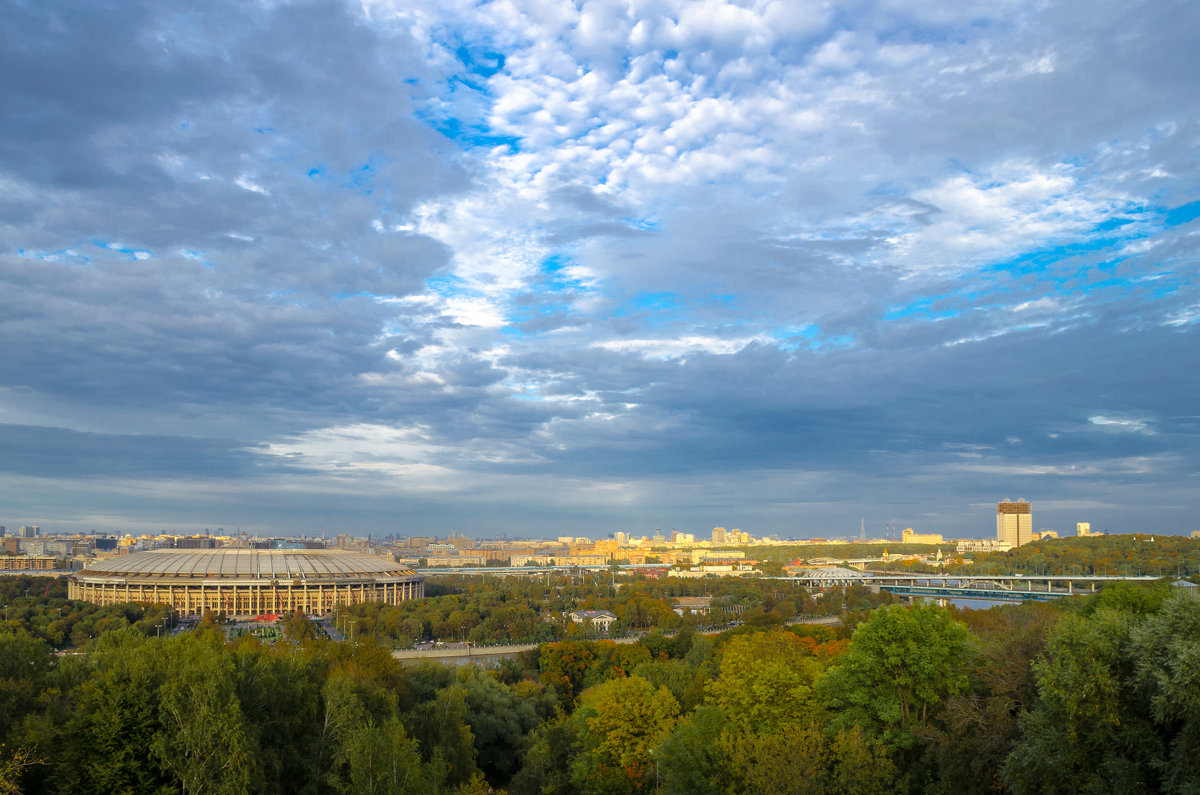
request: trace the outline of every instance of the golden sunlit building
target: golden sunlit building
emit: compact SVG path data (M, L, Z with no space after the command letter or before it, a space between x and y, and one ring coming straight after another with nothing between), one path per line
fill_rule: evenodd
M1029 543L1032 539L1032 521L1031 504L1023 499L1015 502L1006 499L997 504L997 541L1008 545L1013 548Z
M925 544L944 544L943 534L915 534L912 528L907 528L902 531L902 543Z

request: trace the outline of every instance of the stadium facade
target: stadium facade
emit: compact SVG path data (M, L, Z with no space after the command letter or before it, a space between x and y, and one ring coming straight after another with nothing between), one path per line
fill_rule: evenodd
M207 609L233 616L277 614L299 609L311 615L328 615L338 606L377 601L392 605L424 597L424 576L384 558L331 550L270 550L218 549L214 550L156 550L135 553L97 562L69 577L69 597L101 605L128 603L155 603L169 605L182 615L202 615Z

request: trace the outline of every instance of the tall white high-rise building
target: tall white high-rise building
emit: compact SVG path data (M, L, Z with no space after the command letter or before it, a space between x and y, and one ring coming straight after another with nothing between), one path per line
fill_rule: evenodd
M1086 522L1078 522L1076 525L1077 537L1085 537L1091 535L1090 523Z
M1011 501L1007 498L997 504L997 541L1006 544L1013 548L1029 543L1032 539L1032 517L1031 504L1023 500Z

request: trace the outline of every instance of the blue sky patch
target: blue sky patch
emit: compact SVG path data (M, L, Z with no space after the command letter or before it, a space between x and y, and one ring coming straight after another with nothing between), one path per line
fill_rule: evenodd
M1200 201L1195 201L1168 210L1165 215L1164 222L1168 227L1176 226L1191 222L1200 216Z

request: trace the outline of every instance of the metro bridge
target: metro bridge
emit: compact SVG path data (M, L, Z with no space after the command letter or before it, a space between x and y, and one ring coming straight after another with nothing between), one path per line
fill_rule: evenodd
M1161 578L1153 575L971 575L907 574L868 572L839 567L812 568L801 575L765 578L799 583L811 588L826 588L838 586L863 585L875 590L885 590L902 597L972 598L1002 601L1048 600L1067 596L1094 592L1098 586L1114 582L1152 582ZM417 572L427 575L477 575L481 574L537 576L550 573L609 572L612 564L600 565L546 565L515 567L490 566L486 567L421 568ZM664 568L664 564L620 564L618 570L627 573L641 569Z
M955 575L872 573L840 568L813 569L797 576L773 578L795 582L814 588L859 585L908 597L961 598L975 598L1004 601L1047 600L1096 591L1098 586L1114 582L1155 582L1159 576L1075 575Z
M510 575L539 575L547 573L602 572L609 572L612 564L559 565L533 565L516 567L508 566L487 566L439 567L419 568L413 569L422 575L487 574ZM655 563L657 564L618 564L619 572L626 573L643 569L659 569L670 568L668 564Z

